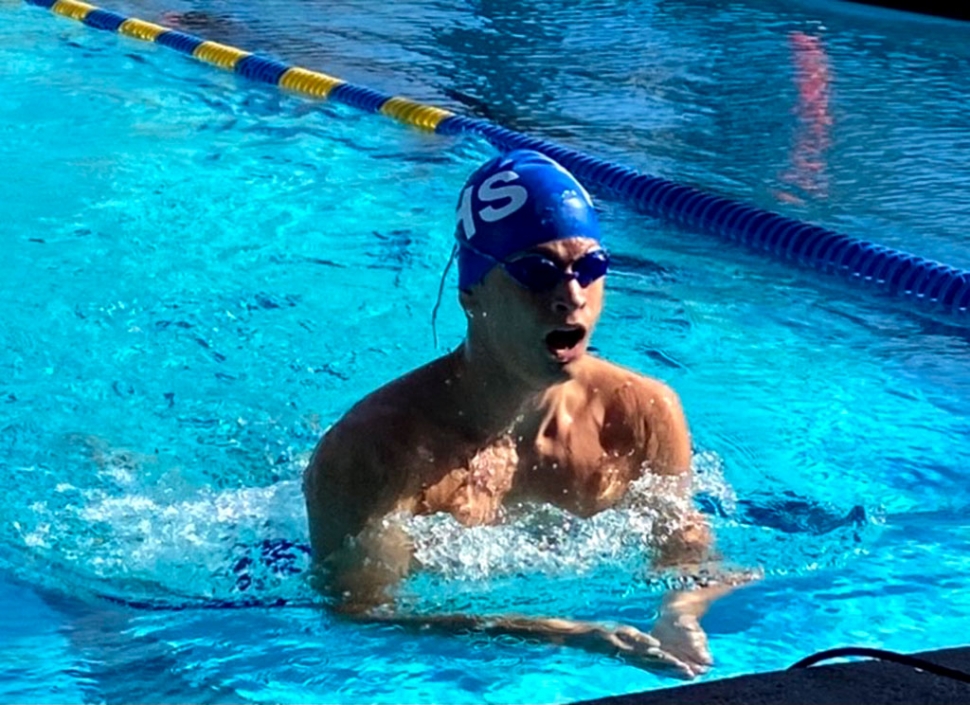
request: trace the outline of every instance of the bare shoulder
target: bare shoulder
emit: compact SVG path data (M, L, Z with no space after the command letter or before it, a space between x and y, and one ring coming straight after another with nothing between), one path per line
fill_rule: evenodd
M608 361L590 356L587 368L584 372L586 385L606 393L611 393L627 403L634 403L640 406L659 406L663 414L673 409L680 410L680 401L676 392L668 385L662 381Z
M359 464L382 465L395 464L396 456L416 447L427 425L427 415L423 410L427 400L435 397L435 388L440 382L440 358L382 386L359 401L325 433L311 459L307 472L313 472L320 466L338 468L350 461L360 469Z
M411 455L421 448L420 439L427 427L422 410L423 400L433 396L436 361L387 384L362 399L326 432L318 444L304 473L303 486L314 553L318 556L327 556L337 550L347 536L357 535L370 520L406 508L413 478L408 474L414 465Z
M605 360L591 357L584 374L586 386L592 390L602 399L605 415L613 423L622 423L629 426L645 449L648 461L653 471L659 474L680 474L689 470L690 465L691 445L687 422L679 396L670 386L660 380L646 376L635 371Z

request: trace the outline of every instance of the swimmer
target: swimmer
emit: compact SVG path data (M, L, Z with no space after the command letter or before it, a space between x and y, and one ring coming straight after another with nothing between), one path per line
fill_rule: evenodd
M471 176L459 196L456 232L460 303L468 322L465 340L455 350L373 392L350 409L322 438L305 471L304 485L314 563L335 613L352 619L412 625L423 630L512 634L620 656L639 666L694 677L712 665L707 640L698 622L713 598L731 588L720 584L666 595L657 621L649 634L627 625L511 615L409 615L395 608L393 587L413 569L414 546L393 516L449 513L466 527L500 522L505 508L524 502L549 503L584 518L619 504L631 484L647 473L671 477L679 492L688 493L692 446L679 397L666 385L588 353L590 339L601 313L609 259L590 197L572 174L540 153L522 150L488 161ZM711 533L701 514L696 513L657 539L655 564L659 569L697 566L710 560Z

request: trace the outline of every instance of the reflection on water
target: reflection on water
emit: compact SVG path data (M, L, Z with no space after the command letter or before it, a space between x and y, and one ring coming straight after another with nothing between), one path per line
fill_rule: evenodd
M832 122L829 106L831 76L826 53L819 37L799 32L794 32L789 36L795 70L795 83L798 89L798 102L795 111L798 121L794 131L790 168L781 175L781 180L793 188L777 192L780 200L804 205L805 198L827 198L829 194L826 155L831 143L829 133Z

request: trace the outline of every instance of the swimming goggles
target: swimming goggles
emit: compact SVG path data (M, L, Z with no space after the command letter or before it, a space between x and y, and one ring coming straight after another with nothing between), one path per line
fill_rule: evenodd
M610 257L607 251L601 248L589 252L565 267L557 263L544 255L537 253L526 254L511 260L501 260L479 250L466 241L460 241L459 245L468 249L477 255L490 260L501 266L512 279L525 288L536 293L548 292L564 281L577 281L581 287L585 288L606 274L609 268Z

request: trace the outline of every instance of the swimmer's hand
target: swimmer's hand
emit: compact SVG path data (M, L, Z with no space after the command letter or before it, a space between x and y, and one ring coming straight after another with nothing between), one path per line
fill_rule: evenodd
M664 615L659 618L651 631L650 636L660 644L667 655L684 666L691 677L705 673L713 663L707 637L696 616L686 615Z
M402 615L389 611L373 610L369 612L343 615L365 621L390 623L424 632L433 631L456 633L471 632L513 636L578 648L591 652L618 657L631 664L643 669L689 679L706 671L711 662L708 654L706 660L685 650L678 652L667 648L656 636L645 633L629 625L600 623L554 618L539 618L516 615L477 616L457 614L439 615ZM700 631L703 645L706 650L706 640Z
M491 620L486 620L478 626L479 630L531 637L540 637L552 642L618 657L637 667L690 679L705 672L712 662L706 648L706 639L698 627L704 654L681 648L679 652L670 648L654 635L645 633L630 625L587 622L564 619L534 618L505 616ZM672 644L678 647L683 646L679 640L673 639Z
M653 633L647 634L631 626L620 625L613 627L598 626L596 635L605 642L608 650L612 649L615 654L632 665L652 671L664 671L680 677L689 679L705 673L712 663L703 632L698 628L701 640L702 649L684 649L679 641L675 639L670 646L659 639L655 629Z
M707 671L713 663L707 637L699 622L712 601L746 583L756 580L761 576L755 571L720 573L717 582L691 591L673 591L664 596L659 616L649 635L660 644L665 654L685 666L692 676L700 675Z

